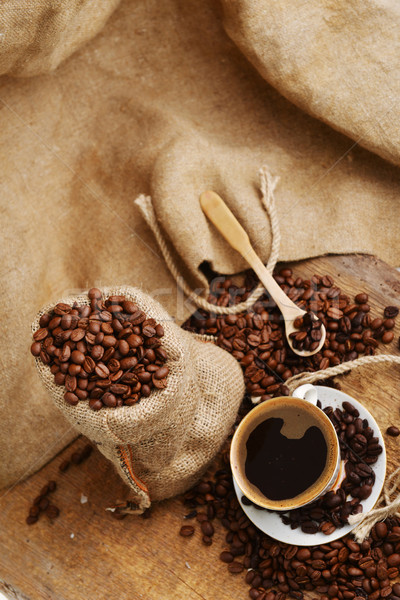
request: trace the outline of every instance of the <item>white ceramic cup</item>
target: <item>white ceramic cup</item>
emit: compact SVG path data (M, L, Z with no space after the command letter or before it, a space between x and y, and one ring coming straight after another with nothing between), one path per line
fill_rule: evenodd
M243 494L253 503L263 508L279 511L292 510L308 504L314 501L335 485L339 475L341 463L339 443L335 428L325 413L317 405L317 390L311 385L307 384L297 388L291 397L280 397L265 401L254 408L242 419L232 439L230 457L232 472L236 482ZM327 451L325 466L317 480L306 489L294 497L281 500L272 500L264 495L257 486L250 481L246 475L247 442L250 436L259 425L271 417L278 417L284 413L298 416L299 428L305 428L309 425L316 425L323 435L326 443ZM299 437L298 432L294 432L293 438ZM291 416L292 421L296 424L296 419ZM307 465L303 465L305 470Z

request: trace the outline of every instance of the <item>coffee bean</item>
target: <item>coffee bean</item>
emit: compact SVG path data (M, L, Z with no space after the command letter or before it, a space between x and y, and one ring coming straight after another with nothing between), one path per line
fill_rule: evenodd
M67 403L73 406L77 405L79 403L79 399L77 395L72 392L67 392L64 394L64 398Z
M400 597L400 583L396 582L397 583L394 583L392 587L393 591L393 592L396 596Z
M71 463L67 460L64 460L60 463L59 468L59 469L61 472L65 472L68 468L70 464Z
M152 382L155 388L158 389L165 389L167 386L167 380L165 379L157 379L156 376L156 372L152 377Z
M109 376L110 372L108 368L104 363L100 362L96 364L95 369L94 369L97 376L104 379L105 378L107 378Z
M396 437L400 435L400 429L395 426L389 426L386 431L387 434L393 437Z
M195 530L193 526L187 525L183 525L185 526L182 526L179 532L179 534L183 537L189 537L193 535Z
M124 358L120 360L120 365L123 370L129 370L135 367L138 363L138 361L136 357L132 356L133 357Z
M212 537L214 534L214 528L211 522L210 522L206 520L201 523L201 529L203 534L209 537Z
M84 353L79 351L80 350L73 350L71 354L71 360L74 364L78 365L82 365L84 363L85 359L85 355Z
M364 293L360 293L355 296L355 301L359 304L366 304L368 301L368 294Z
M78 328L73 330L70 336L70 340L74 342L77 342L81 340L85 337L86 332L85 329L81 328Z
M322 523L320 528L322 533L323 533L326 535L331 535L336 529L335 525L332 523L328 521ZM318 531L318 526L317 529Z
M35 341L31 346L31 352L33 356L38 357L40 354L42 346L41 345L40 341Z
M343 316L343 312L339 309L335 307L331 306L333 307L328 308L327 313L327 315L330 319L337 320L341 319Z
M399 308L394 306L387 306L384 310L384 317L388 319L393 319L397 317L399 313Z
M48 487L49 492L54 492L57 486L56 481L52 480L50 480L47 485Z
M339 506L343 503L342 499L339 494L331 491L325 494L324 499L324 503L327 507L331 508L335 508Z
M125 299L122 303L122 307L125 313L130 314L131 314L135 313L138 309L137 305L131 301L127 301Z
M167 366L162 366L164 367L161 367L155 371L154 376L155 379L162 379L166 378L169 372L169 370Z
M89 407L94 410L100 410L103 406L103 404L100 399L90 399L89 402Z
M237 574L243 572L244 568L243 564L237 561L234 561L229 564L228 563L228 568L229 572L233 574Z
M117 403L117 399L112 393L108 392L106 392L102 397L101 399L104 405L108 407L116 407Z
M28 525L32 525L35 524L38 520L38 516L34 516L30 515L26 518L26 522Z
M49 500L45 497L41 497L41 498L38 504L39 509L42 511L46 510L49 504Z
M110 348L116 346L117 342L117 339L112 335L105 335L103 341L103 346L106 348Z
M70 392L75 392L77 385L77 378L74 376L68 374L68 375L65 376L65 382L64 382L66 390Z
M386 331L385 331L382 336L381 339L384 344L388 344L392 342L394 338L394 332L390 330Z
M86 356L83 364L83 368L86 373L90 374L94 371L95 365L96 364L94 360L91 356Z
M396 553L394 553L387 557L387 563L389 566L390 567L398 567L400 564L400 554Z
M395 326L395 320L393 319L385 319L383 323L383 325L386 330L390 330L394 328Z

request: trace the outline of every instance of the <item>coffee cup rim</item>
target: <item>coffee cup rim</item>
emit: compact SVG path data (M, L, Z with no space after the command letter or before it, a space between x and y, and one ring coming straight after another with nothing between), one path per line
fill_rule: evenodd
M230 462L233 476L241 492L252 502L258 506L265 509L284 512L290 510L303 506L312 502L322 494L329 484L333 477L340 457L340 451L338 438L333 424L324 411L311 402L304 399L292 396L279 396L266 401L254 407L240 422L232 438L230 452ZM251 489L245 485L246 478L241 472L237 455L241 444L245 444L250 434L258 423L256 423L247 436L245 432L249 422L253 421L273 404L275 406L280 401L291 401L295 404L307 407L311 412L318 411L318 414L329 428L332 434L332 439L336 441L334 445L335 454L332 460L331 468L327 472L321 480L312 498L295 503L287 501L269 501L265 496L259 498ZM298 496L304 495L304 492Z

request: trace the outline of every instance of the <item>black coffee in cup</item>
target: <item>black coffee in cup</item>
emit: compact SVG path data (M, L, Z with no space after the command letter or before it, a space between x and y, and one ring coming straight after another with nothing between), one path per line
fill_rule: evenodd
M340 460L338 441L334 427L325 413L310 402L297 398L286 397L269 400L253 409L242 421L236 431L231 444L231 464L234 477L243 494L257 505L274 510L290 510L311 502L327 489L335 480Z
M294 498L308 489L317 481L324 471L327 460L328 447L323 433L316 423L312 423L308 414L305 420L301 418L301 411L282 410L280 417L271 417L260 423L251 433L246 443L247 455L245 463L245 474L250 483L257 487L268 499L276 501Z

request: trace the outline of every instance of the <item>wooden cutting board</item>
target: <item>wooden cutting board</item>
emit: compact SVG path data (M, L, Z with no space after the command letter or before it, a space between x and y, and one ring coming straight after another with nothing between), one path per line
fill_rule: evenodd
M186 509L178 498L155 504L151 518L128 517L118 522L104 509L118 499L127 498L126 488L105 458L96 450L83 465L71 467L65 474L59 474L58 467L63 459L70 456L74 449L83 447L85 440L80 438L32 477L0 493L0 589L7 597L28 600L162 600L215 600L248 599L248 590L243 574L231 575L218 557L224 546L225 530L217 523L212 547L202 546L199 526L192 538L183 538L178 535ZM345 293L352 295L361 291L368 292L373 315L381 317L383 307L390 304L400 306L400 274L377 258L363 255L325 257L296 263L293 267L296 274L307 277L313 274L330 274ZM366 366L340 378L342 390L365 404L384 432L389 425L400 425L400 368L394 365ZM48 479L56 479L59 485L53 497L62 514L52 524L44 517L31 527L24 523L31 503ZM388 457L388 473L398 466L400 438L391 438L384 434ZM394 343L381 348L380 352L399 354L400 319L398 319ZM88 501L81 503L82 494Z

